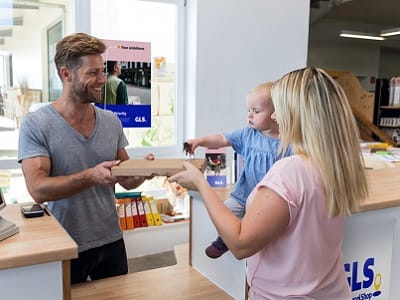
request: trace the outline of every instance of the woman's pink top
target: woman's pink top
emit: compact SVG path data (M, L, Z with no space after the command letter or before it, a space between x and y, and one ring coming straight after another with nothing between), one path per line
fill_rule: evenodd
M254 255L247 259L247 277L248 283L253 292L267 299L335 299L339 300L351 299L351 292L345 276L342 252L342 243L346 217L329 218L321 183L320 173L309 160L297 155L281 159L274 165L255 189L265 186L274 191L288 203L290 214L290 222L284 234ZM254 189L247 202L247 206L251 205Z

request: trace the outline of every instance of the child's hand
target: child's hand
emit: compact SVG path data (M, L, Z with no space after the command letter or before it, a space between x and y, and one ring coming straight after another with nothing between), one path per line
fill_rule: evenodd
M185 154L194 154L195 150L200 144L200 140L198 139L190 139L185 142L183 147L184 147Z
M184 142L183 146L183 150L185 153L185 155L193 154L192 146L188 143L190 142Z

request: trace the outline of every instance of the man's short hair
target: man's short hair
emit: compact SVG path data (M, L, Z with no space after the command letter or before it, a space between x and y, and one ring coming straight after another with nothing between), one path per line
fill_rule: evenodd
M80 57L93 54L100 54L104 53L107 47L101 40L95 37L85 33L75 33L65 37L57 43L56 48L56 52L54 60L58 73L61 79L60 73L60 69L64 66L68 67L69 69L73 71L81 65Z

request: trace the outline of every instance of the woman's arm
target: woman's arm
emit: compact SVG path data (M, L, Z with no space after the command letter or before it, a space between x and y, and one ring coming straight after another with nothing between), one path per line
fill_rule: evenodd
M248 257L256 253L284 232L287 227L290 217L288 203L273 191L265 187L259 188L254 194L254 198L245 215L242 220L238 219L222 202L208 183L201 172L191 164L184 162L186 170L174 175L169 178L170 183L175 181L187 189L199 191L204 202L211 219L219 234L236 258L240 259Z

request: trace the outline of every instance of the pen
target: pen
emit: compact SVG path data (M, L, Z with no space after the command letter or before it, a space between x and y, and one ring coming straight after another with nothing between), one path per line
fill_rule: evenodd
M43 209L46 214L46 215L50 216L50 213L47 207L44 207Z

